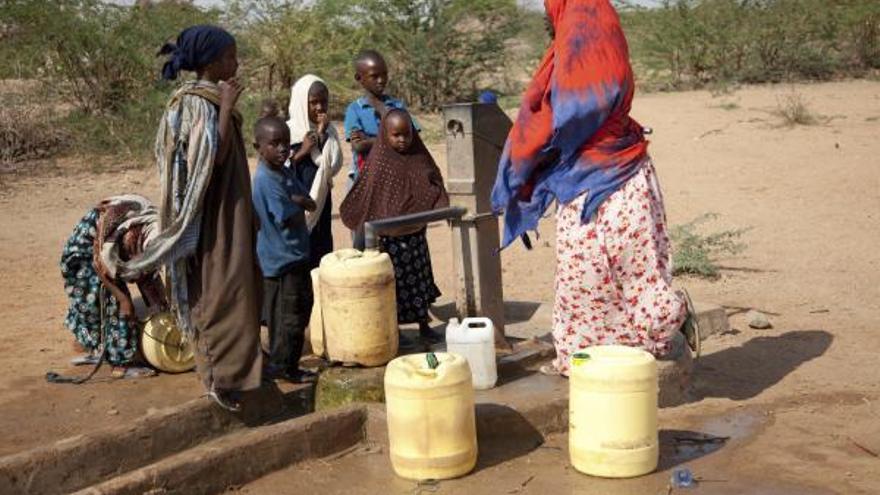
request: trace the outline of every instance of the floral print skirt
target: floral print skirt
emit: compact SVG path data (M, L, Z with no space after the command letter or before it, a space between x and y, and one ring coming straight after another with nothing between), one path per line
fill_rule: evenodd
M380 249L389 254L394 267L395 273L398 320L399 324L415 323L428 320L428 310L441 294L434 281L430 256L425 229L413 234L391 237L380 237Z
M585 194L557 210L557 258L553 334L557 355L554 365L563 375L568 376L570 355L591 345L618 344L639 347L659 357L668 352L671 340L686 318L686 302L672 290L670 246L662 197L653 164L646 158L639 172L602 204L597 213L588 223L581 223Z
M102 285L94 266L94 241L98 216L98 212L95 208L85 215L76 226L63 249L60 265L69 304L65 325L74 335L79 344L93 352L99 354L103 349L105 334L107 349L106 359L113 365L129 364L136 354L138 347L138 329L137 322L118 317L119 304L109 290L102 290ZM104 329L101 328L102 316Z

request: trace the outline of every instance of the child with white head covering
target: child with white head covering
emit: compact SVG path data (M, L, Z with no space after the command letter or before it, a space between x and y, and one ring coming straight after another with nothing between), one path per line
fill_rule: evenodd
M333 177L338 173L342 165L342 156L338 132L330 121L327 113L329 101L329 90L325 82L316 76L310 74L302 77L291 88L288 125L291 132L291 153L290 164L300 182L309 187L311 197L317 205L317 210L307 213L306 220L310 233L310 265L317 267L322 257L333 251L333 245L331 227L331 206L330 191Z

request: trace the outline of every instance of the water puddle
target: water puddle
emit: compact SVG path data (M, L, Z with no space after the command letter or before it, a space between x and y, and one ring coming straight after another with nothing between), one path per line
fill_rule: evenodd
M739 410L719 416L713 417L699 423L697 431L683 430L660 430L661 457L659 469L664 470L703 457L722 449L732 443L744 441L758 433L767 422L766 416L758 412L749 410Z

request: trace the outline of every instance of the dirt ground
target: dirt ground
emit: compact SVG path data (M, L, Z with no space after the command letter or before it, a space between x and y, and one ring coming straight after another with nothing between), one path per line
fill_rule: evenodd
M772 480L783 494L789 485L850 493L880 493L880 370L874 365L880 342L880 258L877 254L880 227L880 82L853 81L812 85L748 87L721 97L702 92L637 95L633 115L653 130L651 150L663 186L670 225L679 224L711 211L721 216L710 228L751 228L744 237L749 249L725 262L721 280L677 279L696 299L724 305L731 313L732 332L709 340L697 371L697 402L662 411L663 428L729 413L743 407L766 416L762 428L732 456L720 453L726 478ZM3 177L0 186L0 309L0 456L144 415L147 410L186 401L203 393L193 373L130 381L112 381L106 374L84 386L50 385L43 378L47 370L71 372L72 337L62 325L67 303L58 268L61 247L76 222L100 197L134 191L156 198L157 180L153 167L95 174L89 165L73 160L36 165L47 172ZM546 219L533 252L516 245L503 253L505 299L512 301L551 302L553 297L553 218ZM773 113L781 99L794 92L802 96L812 110L823 117L819 125L784 127ZM432 255L441 290L451 294L451 248L445 228L430 229ZM760 331L748 328L743 315L747 308L759 308L770 316L774 328ZM349 237L336 220L337 245L346 245ZM544 493L538 479L521 489L525 493ZM442 169L446 162L441 142L432 148ZM335 188L334 199L338 206L343 188ZM522 458L546 456L545 450Z

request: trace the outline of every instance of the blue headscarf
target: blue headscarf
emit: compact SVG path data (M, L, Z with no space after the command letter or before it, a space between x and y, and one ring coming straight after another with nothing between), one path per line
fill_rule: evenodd
M162 77L166 80L175 80L180 70L193 71L203 67L218 59L224 49L235 43L235 39L230 33L219 27L208 25L197 25L188 28L181 32L177 39L177 44L167 43L160 49L158 55L171 55L162 70Z

